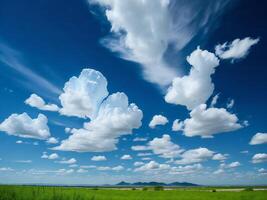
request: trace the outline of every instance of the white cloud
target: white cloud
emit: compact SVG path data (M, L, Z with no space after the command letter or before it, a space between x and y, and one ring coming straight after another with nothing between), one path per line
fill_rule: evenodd
M145 151L150 150L147 146L143 145L135 145L137 146L133 146L130 148L134 151Z
M152 150L154 154L160 155L161 157L166 158L173 158L178 156L178 155L184 150L180 149L179 145L173 143L171 140L170 136L166 134L165 134L161 137L163 138L155 138L151 141L148 144L148 148Z
M219 1L208 0L204 4L199 1L193 3L188 1L150 0L121 1L119 0L89 0L90 3L97 3L105 9L105 14L107 19L111 24L111 34L102 41L102 44L110 49L114 52L118 52L122 58L134 61L140 63L143 68L144 79L162 86L168 85L177 74L173 68L172 64L167 64L165 57L170 51L172 55L181 50L198 34L206 34L211 24L216 22L217 17L221 14L225 7L231 1L225 0L217 0ZM204 27L206 31L199 31L203 29ZM196 10L201 10L201 12L196 12Z
M32 160L17 160L14 162L27 164L29 163L32 163Z
M151 156L153 154L151 153L138 153L137 156L142 157L147 156Z
M9 171L13 171L15 170L9 167L2 167L1 166L0 171L6 171L4 172Z
M213 96L210 106L210 107L214 107L217 103L219 96L219 94L215 94L217 95Z
M214 170L213 174L220 174L224 173L224 170L223 169L219 169L215 171Z
M128 155L124 155L119 159L126 160L131 160L132 158L132 156Z
M247 56L251 47L259 42L259 38L255 39L248 37L247 37L243 39L236 39L234 40L230 43L227 42L221 45L222 44L218 44L215 48L216 55L217 55L222 59L231 59L233 60L243 58Z
M214 153L214 152L206 148L201 148L200 146L200 148L188 150L186 151L181 155L182 159L178 160L175 161L176 164L189 164L201 162L205 161L213 157Z
M107 160L105 156L94 156L90 159L93 161L106 161Z
M13 135L25 138L43 139L47 139L50 135L49 126L48 128L47 123L48 121L46 116L42 114L39 114L37 118L33 119L26 113L21 113L23 114L13 114L11 115L0 124L0 130L5 132L9 135Z
M144 165L144 162L134 162L134 166L136 166L136 167Z
M104 171L112 170L115 171L120 171L124 169L124 167L120 165L114 167L104 166L97 167L97 170Z
M184 135L190 137L196 136L200 136L204 138L207 137L211 137L215 134L226 132L234 131L239 129L243 127L242 125L238 123L238 119L236 115L234 114L229 113L226 109L222 108L207 108L207 104L201 104L201 105L197 107L193 110L190 113L190 118L186 119L184 122Z
M175 70L169 67L163 60L164 53L167 49L170 38L171 20L168 11L168 2L164 0L146 1L139 1L141 0L133 1L101 0L96 0L92 2L97 2L101 5L107 8L105 13L108 20L112 24L111 31L115 37L113 38L107 38L102 41L102 43L113 51L121 53L121 56L126 59L132 60L142 64L145 79L151 82L161 85L165 85L169 84L176 74ZM146 19L141 21L135 17Z
M183 121L178 120L180 119L176 119L173 121L172 130L173 131L179 131L183 130L183 125L184 127Z
M133 139L134 142L138 142L147 141L149 139L147 138L137 137Z
M165 101L169 103L186 106L190 110L194 109L197 106L206 102L212 94L214 89L214 85L212 82L211 75L215 72L215 68L219 65L219 60L214 54L207 51L198 48L190 54L187 58L188 63L192 65L190 70L189 75L181 77L177 77L173 79L172 84L169 88L165 97Z
M252 145L255 145L267 143L267 133L258 133L256 134L252 137L250 143L248 144Z
M150 128L154 128L158 125L164 125L168 123L168 120L165 116L161 115L154 115L152 119L149 124L149 125Z
M233 162L228 165L227 168L235 168L241 165L238 161L234 162Z
M216 153L218 154L216 154L212 157L212 161L213 160L223 161L226 160L228 155L226 154Z
M35 94L31 94L31 95L27 100L26 98L25 103L33 107L37 108L41 110L48 111L58 111L59 109L59 107L57 105L53 104L46 104L44 100L39 96Z
M116 145L120 136L131 134L133 129L139 128L142 124L141 122L143 115L142 111L133 103L129 104L127 95L121 92L118 92L108 96L107 86L107 82L104 76L99 72L92 69L83 69L79 77L72 77L65 85L63 94L61 94L60 99L63 107L60 112L66 115L90 118L90 121L84 124L83 128L70 130L71 135L66 139L60 142L62 144L52 149L66 151L89 152L87 151L96 152L112 151L116 149Z
M45 141L49 144L57 144L59 142L57 138L53 137L51 137L47 139L49 140Z
M267 162L267 154L265 153L257 153L259 154L255 154L252 158L252 163L256 163L254 164L259 163Z
M170 169L170 165L166 164L160 164L154 161L150 161L150 162L143 165L138 168L137 167L134 171L138 172L140 171L144 171L159 170L168 170Z
M89 171L85 169L80 168L82 169L78 169L77 172L78 173L87 173Z
M43 156L42 154L41 158L46 159L54 160L59 158L58 154L57 153L53 153L49 155L48 156L46 152L43 152Z
M234 102L235 103L233 99L231 99L227 104L227 108L230 109L234 106Z
M63 164L73 164L77 162L78 161L74 158L70 158L69 160L64 160L58 161L58 163Z
M15 144L23 144L23 141L19 140L15 142L17 143Z
M107 81L105 77L99 72L95 70L91 69L83 69L79 76L79 77L74 76L70 78L68 82L66 82L63 89L64 91L59 97L62 107L60 110L60 113L67 116L74 116L84 118L89 118L93 119L97 115L98 109L100 105L104 98L108 96L107 85Z
M133 129L141 127L141 120L143 116L142 111L133 103L129 105L127 96L123 93L116 93L111 95L106 99L104 100L99 109L97 117L87 123L84 123L84 128L80 129L71 129L72 136L71 134L68 139L62 141L60 146L53 148L56 150L70 151L87 152L85 151L98 152L111 151L116 149L116 145L120 136L124 135L131 134Z
M71 128L67 127L64 129L65 133L70 133L71 132Z
M202 169L203 169L203 166L201 164L197 163L197 164L190 165L180 166L175 167L177 166L175 166L171 168L170 173L171 174L179 175L180 173L180 175L183 174L191 174L197 172Z

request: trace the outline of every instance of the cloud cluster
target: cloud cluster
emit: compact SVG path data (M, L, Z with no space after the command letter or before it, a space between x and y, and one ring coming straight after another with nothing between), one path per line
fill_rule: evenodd
M183 132L184 130L184 135L190 137L196 136L200 136L204 138L211 137L215 134L226 132L234 131L239 129L243 127L239 122L239 121L236 115L234 114L229 113L226 109L222 108L207 108L207 104L201 104L201 105L197 107L190 112L190 118L184 120L184 125Z
M48 111L58 111L59 109L59 107L57 105L53 104L49 104L45 103L45 101L39 96L35 94L31 94L31 96L27 99L25 100L25 104L27 104L33 107L37 108L41 110Z
M256 134L252 137L250 143L248 144L252 145L255 145L267 143L267 133L258 133Z
M158 125L164 125L168 123L168 120L165 116L161 115L154 115L152 119L149 124L149 125L150 128L154 128Z
M67 115L73 116L90 118L89 122L84 123L83 128L70 130L71 135L66 139L62 141L60 145L54 148L55 150L70 151L84 152L88 151L95 152L111 151L116 149L116 145L120 136L124 135L131 134L133 129L139 128L142 124L141 122L143 115L142 111L133 103L129 104L126 94L119 92L112 94L108 96L107 86L107 82L104 76L99 72L92 69L83 69L79 77L73 77L65 84L64 93L59 96L63 107L60 112Z
M107 160L105 156L94 156L90 159L93 161L106 161Z
M176 164L183 164L181 165L196 163L202 162L207 160L208 159L212 158L214 154L214 152L206 148L205 148L199 147L201 148L193 149L186 151L181 155L182 159L178 160L175 161Z
M5 132L9 135L20 136L18 137L29 138L39 139L43 140L46 139L50 137L50 133L49 128L47 124L48 121L46 116L42 114L38 114L37 118L33 119L26 113L21 113L23 114L13 114L11 115L0 124L0 131L4 131Z
M119 159L124 160L131 160L132 158L132 156L130 155L126 155L128 154L124 155Z
M178 156L178 155L184 150L180 149L179 145L173 143L171 140L170 136L166 134L165 134L161 137L163 138L155 138L148 143L148 148L152 150L154 154L160 155L161 157L166 158L173 158Z
M248 37L247 37L243 39L236 39L229 43L225 42L224 44L218 44L215 48L216 55L217 55L222 59L232 59L233 62L233 60L243 58L247 56L251 47L259 42L259 38L255 39Z
M176 157L183 151L179 146L179 145L173 143L170 136L166 134L165 134L161 137L163 138L157 138L157 137L150 141L145 145L131 146L132 150L137 151L145 151L150 150L155 154L161 156L159 157L168 158L172 158ZM140 153L139 156L144 156L151 155L148 153L144 153L141 155Z
M59 157L57 153L53 153L49 155L48 156L47 152L43 152L43 156L42 154L41 158L46 159L52 160L60 158Z
M215 72L215 68L219 65L219 60L214 54L204 50L198 48L190 54L187 58L188 63L192 66L189 75L181 77L177 77L173 79L172 84L169 88L165 97L165 101L169 103L186 106L190 111L199 105L205 103L212 94L214 89L214 85L212 82L211 75Z

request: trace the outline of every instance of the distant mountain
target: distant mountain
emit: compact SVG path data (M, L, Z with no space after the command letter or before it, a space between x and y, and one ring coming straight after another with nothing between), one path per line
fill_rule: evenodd
M115 185L120 186L171 186L175 187L173 186L180 187L185 187L200 186L198 185L193 183L183 182L175 182L167 184L168 183L158 182L140 182L130 183L122 181L123 182L121 182Z

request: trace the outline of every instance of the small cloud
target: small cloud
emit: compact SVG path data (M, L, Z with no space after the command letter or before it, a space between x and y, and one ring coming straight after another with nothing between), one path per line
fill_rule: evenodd
M124 160L131 160L133 158L129 155L124 155L119 159Z
M165 116L161 115L154 115L152 119L149 124L149 125L150 128L154 128L158 125L164 125L168 123L168 120Z
M93 161L106 161L107 160L105 156L94 156L90 159Z

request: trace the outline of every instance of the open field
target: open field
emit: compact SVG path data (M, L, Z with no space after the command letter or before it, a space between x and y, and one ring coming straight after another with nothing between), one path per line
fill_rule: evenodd
M104 189L85 188L63 187L56 187L34 186L0 186L0 200L210 200L208 199L215 200L263 200L267 199L267 190L247 191L240 190L236 191L220 191L219 187L216 192L212 192L208 189L202 189L198 190L194 189L177 189L161 191L154 191L148 187L148 191L138 190L134 190Z

